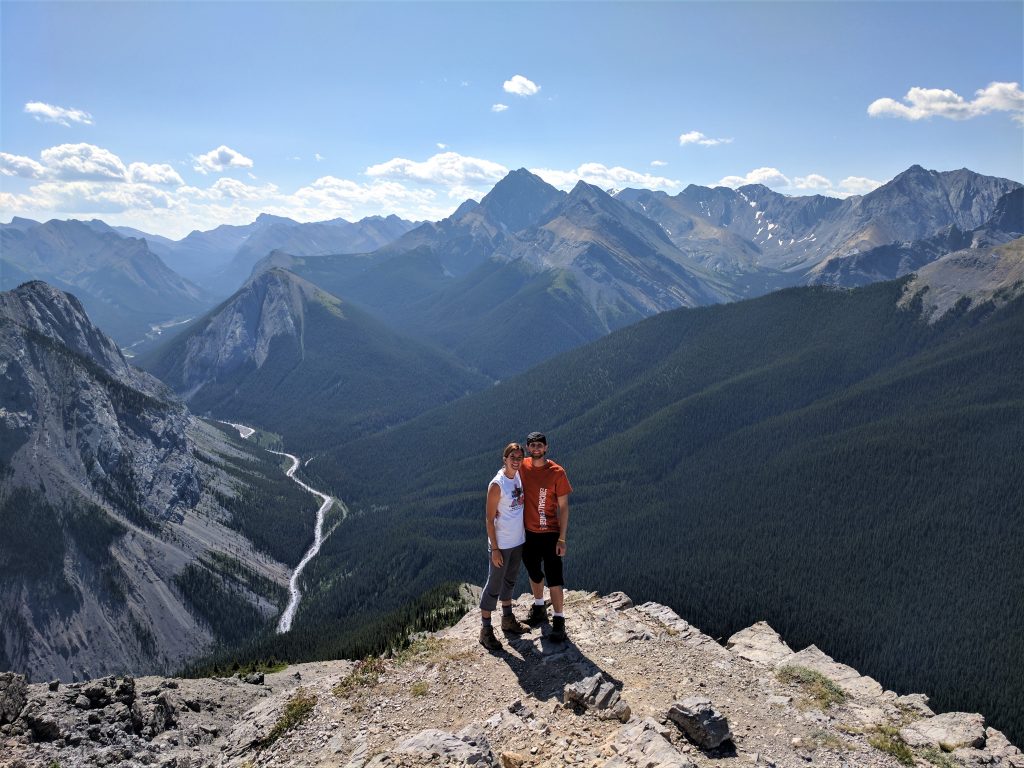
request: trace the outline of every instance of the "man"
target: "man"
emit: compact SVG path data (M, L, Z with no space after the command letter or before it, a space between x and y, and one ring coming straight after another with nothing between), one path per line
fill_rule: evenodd
M561 642L566 640L563 608L564 604L562 559L565 554L569 509L568 497L572 490L564 469L545 457L548 449L546 436L539 432L531 432L526 439L527 456L522 463L519 471L524 493L524 516L525 538L523 561L529 576L534 603L526 623L535 626L547 621L544 599L544 582L546 577L553 611L552 630L548 636L551 641Z

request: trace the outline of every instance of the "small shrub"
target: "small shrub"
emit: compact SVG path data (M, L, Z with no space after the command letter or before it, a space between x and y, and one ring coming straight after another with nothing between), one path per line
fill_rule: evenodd
M809 741L814 749L829 749L834 751L847 750L851 749L851 745L835 733L825 730L817 730L810 736Z
M316 696L308 692L304 688L299 688L286 705L284 710L272 730L258 745L261 750L275 743L280 737L300 724L311 714L317 702Z
M383 658L371 656L356 662L352 671L333 688L334 695L339 698L347 696L359 689L376 685L379 681L380 676L386 670Z
M393 657L396 665L400 666L414 659L425 656L432 658L436 656L441 652L443 645L441 641L433 637L419 637L411 642L408 646L395 653Z
M780 668L777 673L778 679L784 683L797 685L823 710L834 704L840 704L847 700L847 693L833 681L815 670L796 665L787 665Z
M939 768L960 768L960 763L940 750L930 748L922 751L922 757L929 762Z
M418 697L425 696L429 691L429 682L421 680L412 684L411 689L412 695Z
M873 747L893 756L903 765L914 766L914 758L910 749L900 736L898 729L892 726L876 726L873 734L869 736L868 741Z

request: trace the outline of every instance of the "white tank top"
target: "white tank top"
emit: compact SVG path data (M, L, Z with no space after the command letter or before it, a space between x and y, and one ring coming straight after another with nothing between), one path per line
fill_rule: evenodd
M508 478L502 468L488 485L488 491L491 485L497 484L501 492L497 507L497 512L494 523L499 548L506 549L518 546L524 543L525 537L523 518L523 490L518 470L513 478Z

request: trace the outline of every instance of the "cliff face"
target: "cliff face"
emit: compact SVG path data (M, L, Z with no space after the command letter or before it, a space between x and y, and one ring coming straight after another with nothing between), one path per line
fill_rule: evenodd
M627 596L569 592L565 603L569 643L550 643L547 624L521 637L504 637L504 650L490 655L477 642L479 614L473 609L454 627L419 640L392 659L301 664L273 674L200 680L110 679L69 686L25 685L15 678L0 679L5 765L78 765L119 760L121 765L324 766L367 768L434 766L589 766L593 768L685 768L756 764L784 768L807 766L987 765L1021 768L1024 756L979 715L962 713L933 714L923 694L900 696L812 647L795 653L763 622L736 634L724 648L664 606L650 603L634 606ZM514 607L525 614L530 600L526 595Z

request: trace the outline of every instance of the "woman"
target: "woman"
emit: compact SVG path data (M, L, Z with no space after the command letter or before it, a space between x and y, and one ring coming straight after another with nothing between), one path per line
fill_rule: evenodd
M493 651L502 649L502 644L494 634L491 615L500 599L502 607L501 629L507 634L520 634L530 631L512 613L512 592L517 581L525 538L523 520L523 490L518 471L524 456L524 451L520 443L508 443L503 452L503 466L489 483L486 502L486 527L489 544L489 576L481 597L480 605L482 626L480 632L480 642L487 649Z

